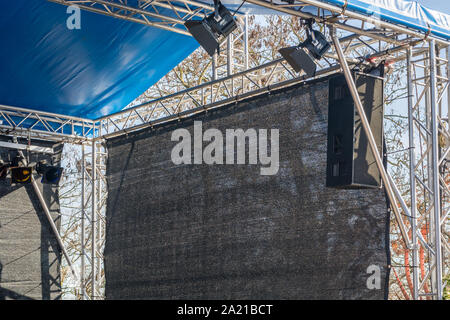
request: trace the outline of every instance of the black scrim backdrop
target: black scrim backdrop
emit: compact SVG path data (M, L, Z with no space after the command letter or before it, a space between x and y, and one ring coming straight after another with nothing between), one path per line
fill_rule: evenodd
M108 181L107 228L105 253L106 295L107 299L383 299L386 295L386 269L388 258L386 244L388 217L383 189L343 190L325 188L327 137L328 79L317 82L295 86L260 96L193 117L108 140L107 144L109 155L107 170ZM193 133L193 120L203 121L203 129L216 128L225 133L225 129L280 129L280 170L274 176L260 176L260 165L174 165L171 161L171 151L176 142L171 141L171 131L183 127ZM381 267L381 289L368 290L366 283L368 278L367 269L372 264Z

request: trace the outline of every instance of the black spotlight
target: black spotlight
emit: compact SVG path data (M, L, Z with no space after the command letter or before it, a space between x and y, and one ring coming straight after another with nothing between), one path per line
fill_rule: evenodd
M289 64L296 72L300 72L302 70L310 77L314 75L316 71L316 66L315 62L302 47L295 46L279 49L280 54L284 57Z
M206 17L202 20L188 20L184 24L188 30L210 56L213 56L216 51L219 47L221 37L226 38L233 30L237 28L237 24L229 10L217 0L214 0L215 6L215 12Z
M42 176L41 182L45 184L53 184L57 185L62 177L63 169L62 167L48 165L42 162L39 162L36 166L36 170L38 174L41 174Z
M32 169L32 167L12 167L11 170L11 179L12 183L22 184L26 184L31 183Z
M279 50L280 53L297 73L302 70L310 77L315 75L317 65L316 64L316 60L320 60L325 53L330 48L330 44L324 35L318 31L312 30L310 26L308 26L307 31L308 35L306 40L298 46L283 48Z

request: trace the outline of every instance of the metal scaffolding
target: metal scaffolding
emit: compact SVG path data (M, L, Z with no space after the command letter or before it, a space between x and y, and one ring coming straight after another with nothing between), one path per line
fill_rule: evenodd
M370 66L376 61L406 62L407 75L408 143L409 163L403 168L409 179L406 190L401 190L379 162L379 168L392 205L398 227L406 248L413 258L410 263L413 275L413 289L410 296L415 299L424 298L442 299L445 280L449 276L450 236L449 202L450 192L450 173L448 168L450 159L449 109L450 105L450 47L447 41L372 17L344 10L339 7L313 0L304 0L291 4L260 0L246 0L250 3L301 18L312 19L332 30L328 36L333 43L314 78L319 78L342 70L347 76L349 87L353 87L353 80L348 74L349 68L357 66ZM248 50L248 24L246 16L240 16L240 28L221 45L220 55L212 58L212 81L94 120L90 120L0 105L0 134L18 137L45 139L82 145L81 239L79 296L83 299L100 299L104 297L103 251L105 240L105 213L107 197L105 176L107 151L104 145L105 139L124 134L160 123L175 120L250 97L307 80L305 74L296 74L284 59L278 59L249 69ZM131 7L126 0L106 1L75 1L49 0L64 5L77 5L82 9L185 34L184 20L212 12L213 7L193 0L162 1L138 1L138 7ZM419 253L423 249L429 258L425 262L425 275L419 271ZM305 5L316 6L317 14L300 11ZM161 9L170 9L170 14L163 15ZM367 135L371 135L370 127L364 125ZM357 94L352 94L357 106L359 98ZM324 10L335 14L326 16Z
M410 247L413 259L413 277L414 285L413 296L415 300L422 296L432 295L442 300L444 276L448 274L450 246L448 231L449 223L449 195L450 197L448 163L450 159L449 154L449 122L443 115L443 97L447 99L447 118L449 105L449 47L437 46L435 40L429 40L428 49L422 56L412 58L411 49L407 48L408 92L408 125L409 140L410 204L408 213L411 217L412 242ZM423 244L416 237L417 231L423 231L428 241L431 258L428 262L428 272L422 278L419 274L418 251ZM431 287L430 292L425 292L424 288L428 281Z

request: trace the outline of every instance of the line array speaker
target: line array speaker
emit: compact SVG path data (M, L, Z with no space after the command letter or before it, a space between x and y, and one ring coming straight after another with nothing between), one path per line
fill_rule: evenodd
M341 74L329 79L329 102L328 125L327 166L326 183L327 187L350 188L380 187L381 183L380 174L376 164L374 156L370 148L367 137L362 127L361 120L355 106L344 76ZM380 154L382 156L383 144L383 129L384 97L383 92L384 82L383 78L368 74L354 72L353 77Z

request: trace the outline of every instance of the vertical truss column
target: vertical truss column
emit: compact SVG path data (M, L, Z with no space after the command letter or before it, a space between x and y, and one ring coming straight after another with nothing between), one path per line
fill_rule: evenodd
M246 14L243 18L238 17L238 28L229 35L226 40L221 43L219 47L219 54L215 54L212 58L212 80L223 78L248 69L249 67L248 44L248 18Z
M85 153L85 147L83 143L81 146L82 157L81 158L81 223L81 231L80 238L81 246L80 251L81 255L80 268L81 269L80 274L80 296L81 300L86 300L86 286L85 279L86 249L85 244L86 246L85 229L85 220L86 210L85 205L86 201L85 197L86 189L86 173L85 166L86 168Z
M418 243L417 232L416 197L416 183L414 174L415 170L415 156L414 139L413 106L413 101L412 97L413 93L412 72L412 67L411 63L412 57L412 52L411 48L407 48L407 81L408 103L408 120L409 142L409 159L410 173L409 177L410 183L410 191L411 189L410 198L411 230L412 236L411 240L412 242L413 268L413 292L412 292L414 300L418 300L419 278L419 252L418 252L420 244Z
M448 47L446 58L441 57L442 48L436 46L434 40L429 40L428 45L428 51L416 57L413 62L409 49L407 57L408 79L408 103L410 172L411 222L413 263L413 296L415 300L422 297L438 299L442 299L445 276L449 274L448 257L444 252L449 249L448 236L442 230L448 226L448 197L450 196L447 164L449 145L448 123L444 119L441 106L445 93L448 101L449 93ZM422 241L418 241L414 231L419 235L423 235ZM421 253L418 259L419 250Z
M434 40L430 40L428 48L417 61L411 62L411 48L407 51L408 75L408 101L410 156L410 206L408 206L397 186L382 165L381 158L377 156L376 146L366 119L343 52L332 28L332 38L352 96L359 114L372 151L376 155L375 159L392 206L401 235L405 244L406 254L410 251L413 255L413 265L408 267L413 267L413 285L409 285L415 299L424 296L428 298L443 299L443 280L448 272L448 267L442 252L443 248L448 248L448 242L442 229L448 222L448 208L442 194L450 195L448 179L449 172L444 164L447 160L448 148L444 142L449 140L448 131L444 122L441 107L442 99L449 86L449 79L442 75L448 75L449 71L443 72L443 67L448 68L448 60L440 57L440 49L435 44ZM419 263L418 250L429 255ZM422 67L422 71L418 74L411 71L413 65ZM416 100L413 104L413 83L416 87ZM418 267L424 273L426 264L427 272L419 277ZM415 147L420 149L419 159L416 158ZM417 196L420 192L420 210L418 210ZM415 127L417 127L418 144L415 140L416 136ZM418 86L422 86L423 90L419 93ZM417 189L418 184L422 189Z
M81 233L80 237L81 241L81 257L80 261L81 275L80 293L79 297L84 300L89 299L104 299L104 288L105 284L104 271L103 253L105 241L105 214L107 193L106 190L105 169L106 153L102 144L98 139L88 144L82 146L82 159L81 163L82 167L81 190Z
M103 253L105 241L105 217L106 201L107 197L105 172L106 168L106 153L101 140L94 140L92 143L92 151L91 155L92 163L92 190L91 196L92 200L91 211L91 238L92 244L91 248L92 262L91 283L91 293L92 299L104 299L104 285L105 285Z
M439 146L438 141L439 137L438 124L439 121L437 111L438 98L437 91L437 81L436 50L435 41L431 40L429 43L430 57L430 83L431 117L432 157L432 174L433 194L434 230L435 260L435 279L436 295L437 299L441 300L443 294L442 279L442 258L441 235L441 211L440 184L439 177L440 173L439 166Z
M447 130L450 131L450 85L447 85ZM450 46L446 48L447 69L446 75L448 80L450 80ZM446 150L447 152L449 151L447 150Z
M217 53L215 53L211 59L212 59L212 65L211 63L212 69L212 76L211 78L213 81L217 79Z
M248 33L249 29L248 22L248 16L249 15L245 14L244 19L244 36L243 34L244 40L243 38L244 44L244 70L248 70L249 66L248 44Z
M94 246L92 234L93 227L92 212L93 181L92 158L92 145L88 143L86 144L82 144L81 151L82 155L81 164L82 169L81 176L81 216L80 220L81 226L80 236L81 244L81 257L80 266L81 270L80 299L84 300L93 299L93 290L95 290L95 284L92 276L95 265L95 260L93 254L93 250Z
M97 259L96 254L97 250L96 246L97 242L96 237L97 217L96 194L97 181L96 174L97 169L96 166L97 161L96 156L96 143L94 140L92 144L91 155L91 169L92 167L91 176L92 180L91 187L92 187L91 194L91 199L92 203L91 208L91 243L92 241L91 250L92 263L91 282L91 297L93 301L98 297L97 290Z
M233 33L227 37L227 72L226 76L228 76L232 75L234 70L233 66L234 62L234 56L233 47L234 49Z

